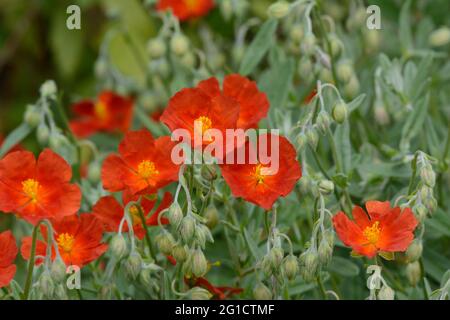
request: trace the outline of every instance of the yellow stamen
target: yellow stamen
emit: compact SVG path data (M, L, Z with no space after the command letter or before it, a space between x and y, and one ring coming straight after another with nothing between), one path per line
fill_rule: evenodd
M74 243L74 236L67 233L63 233L59 235L57 239L58 247L64 251L64 252L68 253L73 249Z
M138 166L138 174L144 179L148 179L151 177L159 174L159 171L157 170L156 169L154 162L149 161L147 160L143 160Z
M370 227L366 227L363 232L363 234L369 242L369 243L374 245L378 242L381 230L379 226L379 221L375 221Z
M139 208L135 205L134 205L130 207L129 212L131 215L132 220L133 224L134 225L140 222L141 220L139 212Z
M28 179L22 182L22 189L25 194L30 198L32 203L36 203L37 201L38 194L39 188L40 187L39 182L33 179Z
M255 169L254 175L256 179L256 184L258 185L264 183L265 175L261 172L263 168L264 167L260 164L258 164Z
M107 114L107 109L106 104L101 101L97 101L99 102L95 103L94 110L95 113L100 120L104 120L107 118L108 112Z
M207 131L207 130L212 128L212 122L210 118L205 116L200 116L200 117L194 120L194 128L199 131L198 133L202 135L204 140L207 141L208 141L212 140L211 136L210 136L204 133ZM202 126L199 128L195 126L199 126L200 125ZM198 123L199 121L199 125Z

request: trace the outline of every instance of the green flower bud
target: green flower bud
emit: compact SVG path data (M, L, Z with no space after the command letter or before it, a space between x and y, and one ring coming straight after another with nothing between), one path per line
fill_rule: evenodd
M148 112L152 112L156 110L158 108L159 100L157 96L154 94L149 93L142 95L140 98L140 103L145 111Z
M69 299L67 293L66 288L64 284L60 284L56 286L55 290L54 295L57 300L67 300Z
M108 69L108 65L106 61L103 59L98 59L95 63L94 69L95 75L99 78L104 78L107 74Z
M331 55L334 57L336 57L340 55L343 45L341 41L335 36L331 36L329 40L330 41L331 51Z
M298 150L302 150L305 146L307 142L307 138L305 134L304 133L300 133L297 137L296 140L297 148Z
M159 249L162 253L166 255L170 255L172 254L172 250L175 244L175 241L172 235L166 231L155 237L155 239L156 243Z
M182 34L178 33L173 36L170 41L170 46L173 53L179 56L181 56L186 53L189 47L189 41L187 37Z
M319 183L318 188L319 186L319 192L325 195L332 193L334 190L334 184L332 181L328 180L321 180Z
M207 225L209 229L213 230L218 223L219 221L219 215L218 210L213 206L211 206L207 208L205 213L205 217L207 220L206 225Z
M156 38L157 39L152 39L148 41L147 46L147 51L151 58L156 59L160 58L165 55L166 51L166 46L163 40Z
M316 278L315 277L318 267L318 255L315 249L313 250L308 250L300 255L299 259L300 265L300 271L305 281L312 281Z
M379 49L381 41L379 30L365 30L364 35L364 42L366 47L366 51L367 53L371 53L376 51Z
M414 261L416 262L409 263L406 268L406 275L409 282L411 286L416 286L420 280L421 276L421 269L420 264L418 261Z
M278 1L268 7L268 15L273 18L280 19L284 17L288 14L290 9L290 5L289 2L281 0L282 1Z
M378 293L378 299L381 300L394 300L395 296L395 292L393 289L386 285L383 285L383 286Z
M386 125L390 123L389 115L384 105L380 102L378 103L376 103L374 109L374 116L377 123L381 125Z
M358 78L354 75L353 75L350 80L345 86L344 89L344 93L347 98L353 98L359 91L359 89L360 87Z
M203 253L200 249L196 249L193 253L192 258L192 263L191 268L193 275L197 277L201 277L206 274L208 266L208 265L207 261Z
M423 247L422 242L420 239L416 239L412 241L406 252L406 256L409 262L413 262L419 260L422 255Z
M336 71L338 79L344 82L344 83L348 83L350 80L354 72L353 69L352 65L349 62L345 61L340 63L337 65Z
M316 37L312 33L308 33L303 40L301 47L302 50L304 54L309 56L314 54L315 52L316 41Z
M429 37L429 42L431 46L436 47L443 46L449 43L450 41L450 28L445 26L433 31Z
M420 223L423 223L425 220L427 216L428 212L427 208L422 204L418 204L413 207L413 211L414 211Z
M350 15L347 21L347 27L349 30L353 30L361 28L365 21L366 17L367 14L365 9L363 8L358 8L351 14Z
M139 253L135 252L133 252L128 258L125 263L125 269L128 276L132 279L136 279L139 275L142 269L142 259Z
M187 258L187 254L186 250L184 246L180 244L176 244L173 248L172 251L172 255L177 262L184 262Z
M212 294L207 290L203 288L199 287L195 287L191 289L190 289L188 293L187 297L192 300L210 300L212 296Z
M201 176L205 179L209 181L214 180L217 178L217 171L214 165L203 165L201 169Z
M433 188L435 185L436 176L431 166L432 165L425 165L420 171L420 175L421 179L428 187Z
M326 134L327 131L330 126L331 122L331 118L327 112L323 110L319 112L319 113L316 120L316 124L319 131L322 135Z
M152 274L151 270L147 269L143 269L140 273L139 279L142 284L147 287L151 287L153 284Z
M424 204L430 213L432 213L436 210L437 206L437 200L432 196L424 200Z
M261 269L263 272L266 278L270 277L272 275L273 271L270 255L265 255L267 256L264 256L261 262Z
M310 176L304 176L300 178L299 187L302 194L308 194L311 190L312 182L311 178L308 177Z
M57 91L57 87L55 82L52 80L47 80L42 84L40 88L40 92L41 96L45 98L49 98L53 99L56 98Z
M182 65L189 69L191 69L195 67L196 62L196 58L194 54L193 53L188 51L189 52L187 52L181 56L180 61Z
M111 242L111 246L110 244L111 251L114 257L118 260L122 259L126 254L127 252L127 244L124 237L120 234L116 234L112 239Z
M335 121L340 124L341 124L344 122L348 115L348 107L346 103L342 101L339 101L339 102L335 104L332 110L332 116Z
M40 277L38 281L38 289L44 296L49 297L49 298L53 296L55 287L54 283L51 276L46 270Z
M38 126L37 131L36 133L38 142L42 145L46 145L47 144L49 139L50 133L49 129L46 124L43 123Z
M180 234L184 242L187 243L194 237L195 233L196 222L195 220L192 216L188 215L182 219L180 225Z
M242 46L239 46L233 47L232 51L232 55L233 61L237 64L239 64L241 62L245 52L245 47L241 45Z
M278 269L282 262L284 255L283 249L279 247L275 247L271 249L269 255L271 264L273 269Z
M315 150L317 146L319 138L317 131L316 132L315 128L310 128L306 133L306 137L307 141L311 148Z
M296 24L291 27L289 35L292 40L297 43L300 43L304 36L304 30L302 24Z
M231 0L223 0L220 2L220 6L221 12L226 21L228 21L231 19L233 12L233 6Z
M174 226L177 230L183 218L183 215L182 210L180 206L177 202L174 202L169 208L168 215L167 215L170 223L173 227Z
M56 259L55 259L51 266L50 272L51 274L52 279L57 283L62 282L66 277L66 266L62 259L58 258Z
M288 279L291 280L295 279L299 270L298 262L296 257L292 255L288 255L284 260L283 265L283 269Z
M33 128L39 125L41 121L42 115L41 117L41 113L36 106L32 105L27 105L26 111L24 115L24 120L29 126Z
M100 181L101 175L101 166L99 163L95 162L91 164L90 164L88 168L88 171L87 176L90 182L93 183L97 183Z
M61 148L63 146L68 144L68 141L66 137L61 134L57 133L51 135L49 141L49 145L53 150L57 150Z
M321 68L320 70L319 77L322 82L329 83L334 83L334 81L332 73L329 69L325 68Z
M324 265L328 265L328 263L330 263L332 256L333 252L333 248L332 247L327 239L323 238L320 242L318 249L318 257L320 264Z
M298 67L298 72L301 77L306 77L311 74L312 74L313 70L313 66L309 58L305 57L303 57L300 61Z
M260 282L254 287L253 291L253 295L256 300L271 300L272 298L272 294L270 290L264 284Z

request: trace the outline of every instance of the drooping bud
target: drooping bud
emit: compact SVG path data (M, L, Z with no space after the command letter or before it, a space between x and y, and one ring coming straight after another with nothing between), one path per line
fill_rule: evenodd
M292 40L297 43L300 43L304 36L304 29L302 25L298 23L298 24L293 25L290 29L290 31L289 35L291 39Z
M305 134L304 133L300 133L297 137L296 140L297 148L298 150L302 150L307 142L307 138Z
M331 51L331 55L334 57L336 57L340 55L343 45L341 41L335 36L331 36L329 40L330 41Z
M206 226L207 224L208 228L212 230L218 224L219 220L219 214L217 209L213 206L209 206L206 210L205 215L206 220L207 218Z
M197 244L198 244L203 248L205 247L206 241L213 243L214 241L211 233L209 229L206 225L202 224L198 224L195 229L195 233L194 237Z
M318 249L318 257L320 264L324 265L328 265L328 263L330 263L332 256L333 252L333 248L332 247L327 239L323 237L320 242Z
M192 259L192 264L191 269L193 274L197 277L201 277L206 274L208 265L205 257L202 251L198 248L193 252Z
M414 261L416 262L409 263L406 268L406 275L410 284L413 286L416 286L420 280L421 276L421 269L420 264L418 261Z
M341 101L339 101L339 102L335 104L332 110L332 116L335 121L340 124L341 124L344 122L348 115L348 107L345 102Z
M195 67L196 61L196 56L191 52L189 51L187 52L181 56L180 61L182 65L189 69L191 69Z
M43 123L39 125L37 129L36 134L38 142L42 145L46 145L47 144L49 139L50 133L48 126L45 124Z
M322 82L329 83L334 83L334 81L332 73L329 68L320 68L319 78Z
M265 255L267 256L264 256L261 262L261 269L263 272L266 278L270 277L272 275L273 271L270 255Z
M352 98L356 96L356 95L359 91L360 86L358 78L354 75L353 75L348 83L345 85L344 89L344 93L346 97L351 99Z
M413 211L416 215L420 223L423 223L425 220L427 216L427 209L423 204L419 203L413 207Z
M269 255L271 264L273 269L279 268L284 256L284 252L283 252L282 248L278 247L273 247L270 251Z
M408 260L408 261L413 262L419 260L419 259L422 255L423 248L422 241L419 239L415 239L410 245L407 250L406 252L406 256Z
M47 80L41 85L40 89L40 93L42 97L47 98L53 99L56 98L57 91L57 87L55 81L51 80Z
M310 177L308 176L304 176L300 179L299 183L299 187L302 194L308 194L311 190L312 181Z
M166 47L165 42L158 38L154 39L152 39L148 41L147 46L147 51L151 58L156 59L157 59L165 55L166 51Z
M300 61L298 67L298 73L302 78L306 78L310 76L312 74L313 70L313 66L310 59L306 57L303 57Z
M314 281L318 266L318 255L316 249L312 250L310 249L301 254L299 258L300 267L300 271L305 281Z
M35 105L27 105L25 114L24 115L24 120L29 126L33 128L39 125L41 121L41 114Z
M429 43L434 47L444 46L450 42L450 28L445 26L433 31L429 37Z
M187 252L184 246L180 244L176 244L173 248L172 251L172 255L176 261L181 263L185 261L187 257Z
M327 195L333 192L334 190L334 184L332 181L328 180L321 180L319 183L318 188L319 186L319 192L325 195Z
M317 128L322 135L326 134L327 131L330 126L331 122L331 118L329 114L324 110L323 110L321 111L320 111L317 117L316 122Z
M348 62L347 61L343 61L338 64L336 69L338 79L345 83L348 83L350 80L354 72L353 69L352 65Z
M53 296L55 287L54 283L48 271L45 271L40 277L38 281L38 286L39 290L44 296L49 297L49 298Z
M118 260L122 259L126 254L127 252L127 244L125 239L122 234L117 234L112 238L110 247L112 253L114 257Z
M169 208L168 214L168 218L171 225L174 226L175 229L178 229L183 218L183 215L182 210L180 206L177 202L173 202Z
M291 280L295 279L299 270L298 262L297 258L293 255L288 255L284 260L283 265L283 269L288 279Z
M128 276L133 279L136 279L139 275L142 269L142 259L139 253L137 252L133 252L128 258L125 263L125 269Z
M266 287L263 283L259 282L255 287L253 290L253 295L256 300L271 300L272 298L272 294L267 286Z
M66 266L62 259L60 258L56 258L58 259L55 259L51 266L50 272L51 274L52 279L57 283L62 282L66 277Z
M280 19L284 17L288 14L290 9L290 5L288 1L280 0L282 1L278 1L268 7L268 15L273 18Z
M152 277L152 273L151 270L147 269L143 269L140 273L139 280L140 278L140 281L144 286L151 287L153 283Z
M187 296L192 300L210 300L212 296L212 294L207 290L203 288L199 287L195 287L191 289L190 289Z
M88 172L87 176L90 182L93 183L97 183L100 181L101 175L101 167L99 163L95 162L91 164L90 164L88 168Z
M171 39L170 44L171 49L173 53L179 56L181 56L186 53L189 47L189 41L187 37L182 34L179 33L174 35Z
M384 105L380 102L379 102L375 104L374 111L375 120L376 120L378 124L382 125L386 125L390 122L389 115Z
M378 299L381 300L394 300L395 296L395 292L393 289L386 285L385 286L384 284L378 293Z
M428 164L421 168L420 173L421 180L428 186L432 189L435 185L436 176L435 173L432 168L431 165Z
M306 133L306 137L307 141L311 148L315 150L317 147L318 142L319 138L318 134L314 127L311 127Z
M159 249L162 253L166 255L170 255L172 254L172 250L175 244L175 241L172 235L166 231L155 237L155 239L156 243Z
M313 55L315 51L316 42L316 38L313 33L308 33L303 40L301 47L301 48L305 55Z
M194 237L195 233L195 229L196 223L195 219L192 216L188 215L182 219L180 225L180 234L184 242L187 243Z

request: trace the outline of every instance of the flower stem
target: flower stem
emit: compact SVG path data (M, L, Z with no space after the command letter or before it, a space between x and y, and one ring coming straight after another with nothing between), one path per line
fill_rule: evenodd
M28 270L25 284L24 291L22 296L22 300L28 300L29 295L32 282L32 278L35 264L35 260L36 246L38 230L40 223L40 222L34 226L32 234L32 242L31 253L29 261Z
M146 223L144 215L140 206L137 206L138 208L139 215L144 229L145 231L145 238L149 251L151 258L156 259L155 253L154 253L151 241L149 234L148 227Z
M323 299L326 300L327 300L327 296L326 291L324 287L323 283L321 279L320 272L319 273L316 279L317 279L318 286Z

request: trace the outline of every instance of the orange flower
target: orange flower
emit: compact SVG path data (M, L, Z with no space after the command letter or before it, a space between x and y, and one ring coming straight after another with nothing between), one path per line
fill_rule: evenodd
M28 151L19 151L11 153L4 157L0 162L0 211L16 214L33 224L42 219L49 218L55 219L75 214L80 207L81 195L79 187L74 184L70 184L72 173L71 168L67 162L60 156L49 149L45 149L36 161L34 155Z
M159 0L157 4L157 10L162 11L169 9L171 9L174 15L178 17L178 19L182 21L203 16L207 14L214 6L214 0Z
M188 285L191 285L191 287L195 287L197 286L202 287L207 290L213 295L212 299L224 300L231 297L233 295L237 295L243 292L243 288L226 287L228 286L221 287L217 287L213 285L205 278L200 277L202 278L188 279L184 278Z
M16 272L16 267L13 263L16 257L18 250L16 243L11 231L7 231L0 233L0 288L7 286L13 278Z
M178 180L178 174L179 166L174 164L171 158L171 152L175 144L168 135L154 140L149 131L143 129L139 131L128 132L119 146L119 155L111 154L105 160L102 169L102 180L104 188L109 191L114 192L122 191L128 189L132 194L145 193L153 193L159 188Z
M53 222L54 238L58 246L58 250L62 258L66 265L75 265L81 267L95 260L107 251L108 246L102 243L103 229L102 223L96 219L94 215L90 214L82 214L78 217L77 215L66 217L62 220ZM32 237L26 237L22 240L21 253L25 260L29 260L31 251ZM36 248L36 255L41 256L46 256L47 244L48 243L38 240ZM44 238L47 239L47 231L45 227L41 227L41 231ZM52 246L52 260L55 260L55 252ZM43 261L36 261L37 265Z
M104 196L93 206L93 213L104 225L104 230L107 232L117 232L121 221L124 216L124 208L113 196ZM149 215L154 208L157 200L155 195L147 196L143 196L141 200L141 209L146 219L146 224L149 226L158 226L158 218L162 210L168 208L173 201L171 193L166 192L161 202L153 214ZM135 206L130 208L131 217L133 222L133 229L135 234L139 239L143 239L145 235L145 229L143 228L141 218L137 207ZM138 196L131 197L124 192L123 201L126 206L131 201L138 201ZM168 219L161 217L161 224L167 224L169 223ZM126 222L123 227L123 231L128 233L128 227Z
M367 213L359 206L354 207L352 213L354 221L351 220L342 212L337 213L333 218L333 223L338 236L345 245L350 247L358 254L372 258L379 252L401 252L405 251L414 238L413 232L418 223L409 207L402 210L399 207L391 208L389 202L369 201L366 204Z
M86 137L98 132L112 132L119 131L124 133L128 130L132 120L133 102L132 98L123 97L112 92L108 91L103 91L95 102L90 100L84 100L77 103L72 106L73 112L79 116L70 122L71 129L76 136L81 137Z
M161 117L161 121L163 122L173 131L180 128L187 129L190 133L192 138L194 135L194 121L200 121L202 125L201 129L200 136L208 129L214 128L220 130L225 138L225 130L239 128L246 129L256 127L259 121L266 116L269 108L269 103L265 94L259 91L255 83L244 77L237 74L225 76L223 84L223 91L221 91L217 78L210 78L199 83L197 87L193 88L186 88L177 93L171 98L167 107ZM203 135L204 144L209 144L207 136Z
M246 159L245 164L223 164L221 167L223 177L231 189L234 196L243 198L248 201L260 206L269 211L274 203L280 196L287 196L292 190L297 182L301 177L301 168L299 163L296 158L296 152L293 146L285 137L279 136L279 159L271 159L278 162L278 170L272 173L270 168L273 163L261 164L261 159L257 159L256 163L252 164L249 160L252 153L255 158L258 158L259 151L262 138L267 139L268 150L270 150L271 140L278 136L271 134L258 136L258 153L250 143L246 142ZM277 167L273 165L272 169Z

